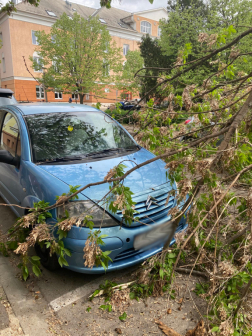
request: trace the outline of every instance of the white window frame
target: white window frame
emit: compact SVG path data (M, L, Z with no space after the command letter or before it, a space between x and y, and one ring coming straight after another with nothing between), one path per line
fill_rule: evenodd
M38 31L32 30L32 44L35 45L39 45L37 38L35 35L35 33Z
M150 23L147 21L141 21L141 25L140 29L141 33L150 34L151 34L152 30L152 26L151 23Z
M104 76L105 77L109 77L110 75L110 66L106 61L105 63L105 59L103 62Z
M33 59L39 66L39 63L42 62L38 60L42 60L42 58L37 55L33 55ZM42 65L41 63L41 69L38 70L34 69L33 68L34 72L42 73L43 72Z
M86 95L85 100L89 100L90 99L89 94L89 93L84 94Z
M58 65L60 65L57 63L60 63L56 60L54 60L52 61L52 65L53 67L55 72L57 73L61 73L61 72Z
M46 9L47 14L52 17L57 17L57 16L53 11L47 10Z
M55 95L55 99L63 99L62 92L56 90L54 91Z
M125 57L130 49L130 45L128 44L123 44L123 54Z
M109 88L105 88L105 93L109 93L110 92Z
M45 98L44 89L41 85L37 85L36 88L36 98L39 99L43 99ZM37 96L37 94L38 92L39 96Z
M158 27L158 37L162 36L161 35L161 27Z

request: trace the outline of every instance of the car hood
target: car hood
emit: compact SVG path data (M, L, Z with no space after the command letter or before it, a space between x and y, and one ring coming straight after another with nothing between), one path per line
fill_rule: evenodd
M142 148L137 152L118 157L107 157L101 160L97 160L92 162L58 165L41 165L38 167L71 186L79 185L83 187L88 184L103 181L109 170L122 162L126 166L125 171L126 171L154 157L154 155L148 151ZM124 185L128 186L135 195L147 189L153 188L167 182L165 164L162 160L157 160L132 172L124 181ZM105 182L105 184L94 186L85 190L83 194L87 197L93 200L100 200L109 190L109 184Z

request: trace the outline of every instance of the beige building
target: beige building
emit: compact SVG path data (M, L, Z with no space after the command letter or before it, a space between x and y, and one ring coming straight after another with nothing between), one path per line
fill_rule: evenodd
M42 101L45 99L43 89L32 77L27 70L24 63L24 57L28 67L35 77L42 76L31 68L31 62L28 56L38 57L35 51L37 43L34 33L43 29L46 33L50 33L50 28L61 15L64 11L69 16L76 12L84 18L91 16L98 16L102 24L106 25L112 38L116 41L118 47L120 47L124 56L130 50L136 50L143 34L149 34L154 37L160 37L159 20L168 18L166 9L161 8L134 13L115 8L108 9L104 8L96 9L69 2L68 0L41 0L38 7L16 0L17 4L17 11L10 16L3 14L0 15L0 39L2 40L1 57L1 88L8 88L13 90L18 101ZM121 93L110 85L110 88L105 88L105 98L99 100L104 103L108 103L120 98ZM48 92L48 101L53 102L65 102L69 100L70 95L59 92ZM85 95L84 103L92 103L98 101L91 93L90 93Z

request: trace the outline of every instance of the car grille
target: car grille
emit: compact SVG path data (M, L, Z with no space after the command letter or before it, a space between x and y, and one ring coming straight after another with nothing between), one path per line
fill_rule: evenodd
M122 252L115 257L114 261L117 261L129 258L137 255L143 252L140 250L136 250L133 248L126 250Z
M166 187L159 190L151 192L146 194L142 197L133 197L134 202L136 202L135 209L139 212L134 214L134 218L138 217L138 220L143 223L149 224L154 223L162 218L162 217L167 216L168 211L174 206L174 197L170 195L169 201L167 205L165 205L168 196L168 192L172 189L170 188ZM158 205L152 204L148 210L147 209L146 202L149 195L155 198ZM138 222L134 222L132 226L142 225ZM118 210L117 214L122 218L122 212Z

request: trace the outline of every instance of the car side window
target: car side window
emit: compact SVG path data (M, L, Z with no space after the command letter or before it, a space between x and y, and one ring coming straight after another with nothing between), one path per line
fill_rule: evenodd
M22 155L21 154L21 150L20 133L17 121L14 116L10 113L6 113L3 120L1 132L1 138L0 149L5 150L7 150L13 157Z

